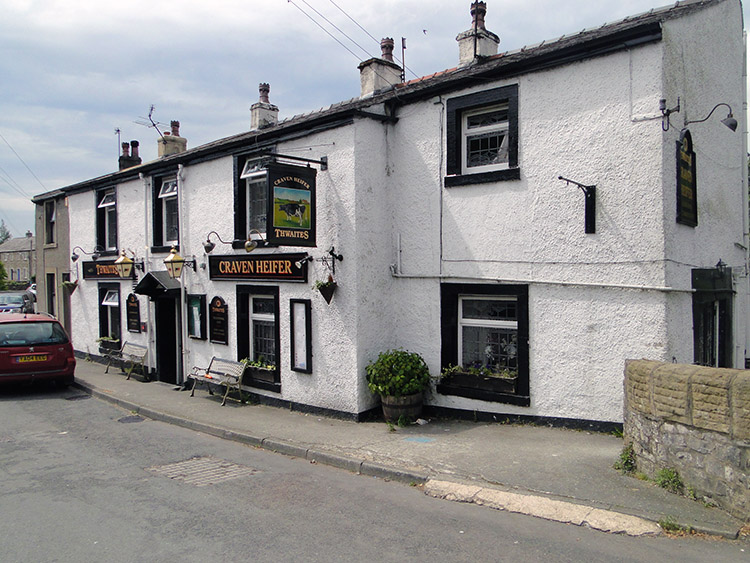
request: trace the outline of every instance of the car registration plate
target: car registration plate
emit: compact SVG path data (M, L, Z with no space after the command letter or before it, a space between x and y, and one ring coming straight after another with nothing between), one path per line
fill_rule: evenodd
M17 362L22 363L35 362L46 361L48 356L45 354L36 354L34 355L25 355L17 357Z

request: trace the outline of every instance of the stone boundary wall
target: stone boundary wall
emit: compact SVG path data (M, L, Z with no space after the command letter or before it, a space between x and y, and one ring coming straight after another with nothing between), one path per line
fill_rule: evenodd
M628 360L625 369L625 392L624 433L625 443L631 443L637 458L638 470L653 478L660 469L669 467L677 470L686 486L691 487L697 497L711 501L742 520L750 520L750 480L747 473L750 468L750 371L714 368L643 360Z

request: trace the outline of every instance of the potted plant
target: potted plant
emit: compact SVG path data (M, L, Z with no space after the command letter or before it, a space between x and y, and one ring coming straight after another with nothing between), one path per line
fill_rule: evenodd
M327 281L317 280L314 284L314 289L318 290L324 298L329 305L334 293L337 287L337 283L336 283L333 278L329 273Z
M440 382L444 384L461 387L476 388L480 388L500 393L507 393L512 394L516 392L516 385L518 374L517 369L505 368L499 368L491 369L485 366L462 366L450 365L441 371Z
M253 379L265 381L274 381L274 373L276 370L275 364L269 363L266 362L264 356L259 356L259 358L255 360L250 360L250 358L245 358L239 361L246 365L245 370L249 373L249 377Z
M115 351L120 351L120 339L107 336L103 336L96 339L96 343L97 341L99 345L99 352L105 354L109 354Z
M419 354L401 349L395 349L380 353L377 359L366 367L366 378L369 390L380 395L384 418L390 422L398 421L402 416L413 420L421 416L423 392L429 386L430 378L429 370L424 360Z

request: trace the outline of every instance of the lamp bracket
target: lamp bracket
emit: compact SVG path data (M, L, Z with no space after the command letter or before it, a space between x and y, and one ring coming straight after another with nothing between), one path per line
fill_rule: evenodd
M320 170L324 171L328 169L328 160L327 156L323 156L318 160L309 159L301 157L285 155L280 154L273 152L263 153L267 156L270 156L276 158L290 159L291 160L316 164L320 165Z
M585 234L594 234L596 231L595 219L596 215L596 185L586 185L558 175L558 179L566 181L567 185L573 184L581 189L585 197Z

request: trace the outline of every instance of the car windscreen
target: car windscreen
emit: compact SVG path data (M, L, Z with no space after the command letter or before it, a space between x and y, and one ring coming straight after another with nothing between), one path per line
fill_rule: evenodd
M20 295L9 295L0 295L0 305L23 305L23 297Z
M68 338L65 332L58 322L36 322L0 323L0 348L4 347L46 345L68 343Z

